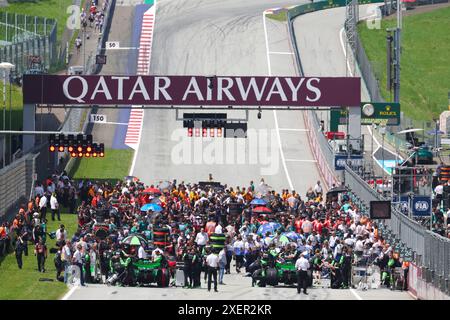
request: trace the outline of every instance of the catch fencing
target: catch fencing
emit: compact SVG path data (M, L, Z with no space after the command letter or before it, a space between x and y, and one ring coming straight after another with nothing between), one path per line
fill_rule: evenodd
M18 209L20 204L26 203L30 196L32 189L33 181L36 171L36 160L39 154L30 153L4 168L0 169L0 222L7 219L8 214L11 210Z
M449 281L450 259L450 240L424 229L420 224L406 216L393 207L391 219L385 220L379 225L395 236L394 244L404 246L412 250L414 262L424 270L420 273L426 283L432 283L435 288L446 294L450 293ZM345 184L358 199L364 212L370 207L370 201L385 200L383 196L373 189L355 172L347 164L340 180L339 175L334 169L334 152L323 134L319 134L321 129L319 120L315 111L304 111L305 124L309 130L308 139L319 169L328 187L334 182L340 181ZM297 6L289 9L287 14L288 20L288 29L296 58L298 69L300 76L304 75L294 30L293 29L293 20L298 16L313 11L345 6L345 1L322 1L317 3ZM377 84L372 75L371 82L372 90L377 89ZM360 2L360 4L380 2L376 1ZM370 67L363 68L367 72L371 71ZM366 56L361 51L360 56Z
M15 71L18 75L24 73L29 67L29 56L40 56L43 66L47 69L58 62L57 47L57 23L55 19L50 19L43 17L36 17L14 13L0 12L0 57L1 61L9 62L15 65Z

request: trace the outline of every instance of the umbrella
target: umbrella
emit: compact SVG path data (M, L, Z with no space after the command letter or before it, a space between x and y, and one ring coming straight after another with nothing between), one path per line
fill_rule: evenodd
M291 232L286 232L282 234L282 235L286 237L292 241L297 241L299 239L299 235L295 232L293 231L289 231Z
M124 238L122 241L123 244L127 244L131 246L134 246L147 245L147 242L142 236L134 234Z
M253 205L261 205L263 206L267 204L267 202L263 199L253 199L250 204Z
M157 204L153 203L148 203L143 206L142 206L140 210L143 211L147 211L152 210L150 211L158 212L162 211L162 207Z
M161 194L161 191L159 189L155 188L148 188L144 190L143 193L152 194Z
M280 228L281 226L279 223L271 222L261 225L258 229L257 234L261 235L265 235L268 231L269 232L273 234L276 230Z
M293 241L286 236L285 235L281 235L278 241L283 245L287 244L291 242Z
M263 213L263 212L267 213L271 213L273 211L271 210L270 209L265 207L259 206L260 207L255 207L253 210L254 213Z

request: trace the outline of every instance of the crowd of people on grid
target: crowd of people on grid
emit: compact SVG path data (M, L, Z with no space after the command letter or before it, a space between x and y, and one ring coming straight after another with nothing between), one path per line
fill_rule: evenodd
M351 286L351 265L361 256L370 256L382 270L392 267L407 266L378 233L377 225L358 210L346 194L326 201L320 181L302 197L296 191L282 190L281 194L271 190L263 180L256 185L251 181L247 187L212 186L186 183L166 182L164 187L156 186L161 192L154 194L143 193L147 186L139 181L121 181L114 185L108 182L83 181L76 183L64 172L60 175L55 175L36 185L33 199L25 206L21 208L11 225L4 224L0 230L0 236L7 234L14 242L18 267L22 269L22 254L28 255L28 243L33 243L39 271L44 273L49 249L55 253L54 261L58 279L67 282L69 266L78 265L81 271L81 284L88 282L104 282L112 273L106 257L117 251L134 259L156 259L173 257L184 265L185 287L201 287L201 271L209 278L209 290L213 279L217 291L217 276L219 284L224 284L224 275L231 273L233 260L236 272L246 274L246 268L269 253L277 258L289 255L295 259L298 272L310 272L315 279L330 276L333 288L347 288ZM70 212L78 215L78 230L70 236L62 223L57 230L47 230L47 219L60 219L60 206L68 207ZM170 246L152 246L153 230L156 226L170 229ZM131 234L137 234L148 240L148 247L143 245L131 254L122 240ZM213 233L226 235L225 247L217 254L211 250L210 238ZM101 222L107 226L108 234L105 239L97 238L94 229L102 211ZM256 199L263 200L268 213L256 213L251 202ZM276 230L262 234L258 232L260 226L274 221L279 224ZM141 211L141 207L150 202L162 207L161 212ZM286 243L279 240L287 232L295 232L297 240ZM136 285L131 275L124 285ZM238 204L239 211L232 210L234 204ZM306 283L304 278L298 292Z

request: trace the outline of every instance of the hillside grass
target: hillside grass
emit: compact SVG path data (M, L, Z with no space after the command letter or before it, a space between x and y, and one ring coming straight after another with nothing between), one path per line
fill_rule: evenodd
M402 112L408 117L418 121L430 121L437 118L442 111L448 110L448 94L450 90L450 7L429 12L403 17L402 42L400 103ZM376 76L380 81L380 88L383 96L387 101L391 101L390 93L386 90L386 29L396 27L395 20L381 20L381 30L367 29L366 23L360 23L358 29L362 42L368 57L372 64Z

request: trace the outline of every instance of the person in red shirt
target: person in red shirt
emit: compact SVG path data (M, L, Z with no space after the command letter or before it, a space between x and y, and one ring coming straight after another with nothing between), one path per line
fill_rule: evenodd
M38 268L39 272L45 272L45 261L47 257L48 251L47 253L47 248L42 238L40 238L38 243L35 245L35 249L34 254L35 254L37 258Z
M317 221L317 223L315 225L314 230L318 233L316 234L322 235L323 223L322 225L321 221Z
M302 219L298 217L299 218L296 218L295 224L296 232L299 233L300 233L302 225L303 220Z

